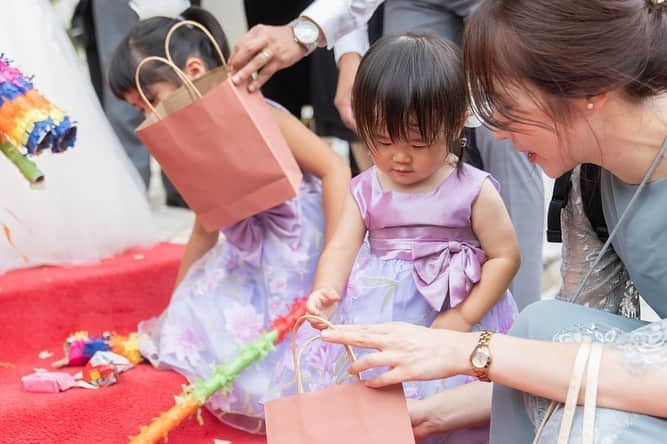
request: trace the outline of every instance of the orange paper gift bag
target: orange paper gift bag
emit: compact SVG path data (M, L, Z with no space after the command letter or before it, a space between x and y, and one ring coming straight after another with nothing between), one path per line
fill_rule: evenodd
M302 178L302 174L272 114L270 107L259 93L249 94L245 88L236 88L230 81L226 67L219 67L192 81L174 64L169 53L169 41L175 30L182 26L193 26L205 33L214 45L224 65L225 61L221 50L206 28L196 22L184 21L174 25L167 36L165 44L166 58L148 57L138 65L136 75L137 90L154 113L137 130L137 135L148 148L207 230L212 231L227 226L280 204L296 196ZM168 65L180 78L184 84L154 108L145 98L140 81L141 69L148 63L162 63Z
M311 316L304 316L296 323L292 336L292 351L294 358L298 391L297 395L274 400L265 404L265 410L268 444L415 444L402 386L396 385L380 389L370 389L360 381L304 394L300 368L300 358L303 348L297 355L295 341L297 328L307 319L322 319ZM352 350L348 345L347 350L352 360L356 359ZM305 343L304 348L318 338L316 336Z

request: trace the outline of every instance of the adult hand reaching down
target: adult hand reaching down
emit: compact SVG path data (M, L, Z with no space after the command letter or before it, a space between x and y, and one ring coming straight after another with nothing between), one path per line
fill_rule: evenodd
M309 19L302 17L287 25L279 26L256 25L241 38L234 47L230 60L230 64L234 72L232 80L237 86L249 81L248 90L253 92L259 89L276 71L291 66L312 52L322 41L322 33L317 25Z

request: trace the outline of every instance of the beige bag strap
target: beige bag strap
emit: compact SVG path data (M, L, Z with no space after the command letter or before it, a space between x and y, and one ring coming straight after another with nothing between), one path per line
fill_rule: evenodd
M589 368L585 396L585 412L588 407L589 413L584 418L584 430L590 435L589 442L584 436L584 444L592 443L594 423L586 424L586 418L591 416L590 410L592 410L594 416L596 401L596 395L591 395L592 391L597 392L597 375L599 371L599 356L596 354L601 353L601 344L596 344L592 346L590 340L586 339L581 345L576 356L571 375L558 437L557 444L567 444L568 442L584 376L587 372L587 363ZM537 444L546 424L559 407L559 403L553 401L550 405L541 423L536 432L533 444ZM589 357L592 349L597 350L593 362L589 362Z
M592 348L588 364L587 373L587 380L585 390L584 412L583 425L583 444L593 444L594 440L595 420L599 374L602 354L602 345L598 343L592 345Z
M549 405L544 417L537 430L536 429L536 434L532 444L538 444L539 438L541 437L543 430L546 425L548 421L558 409L560 407L560 403L556 402L557 401L552 401Z
M558 437L557 444L566 444L568 443L574 417L579 397L581 390L581 386L586 369L587 362L589 358L591 347L590 340L586 340L581 345L577 354L571 376L562 418L560 430Z
M334 329L334 326L327 320L318 316L308 315L304 315L297 320L292 331L291 348L293 356L298 394L304 393L303 387L301 365L301 358L305 349L316 340L320 339L320 335L308 339L298 352L296 346L296 333L305 320L316 320L326 324L328 328ZM356 358L353 350L349 345L344 345L351 360L355 362ZM361 381L360 375L357 375L357 379Z
M223 66L227 66L227 63L223 53L218 43L208 29L201 24L197 22L189 20L185 20L177 23L171 27L165 39L165 50L166 58L172 63L174 63L170 51L170 45L171 39L176 30L184 26L191 26L195 27L205 34L210 41L216 51Z
M147 62L159 62L167 65L173 69L184 84L188 91L199 100L202 96L194 84L183 71L170 61L164 58L156 56L150 56L143 59L138 65L135 72L135 82L138 93L147 106L148 106L152 113L156 115L159 120L163 118L159 115L154 107L147 98L141 85L140 78L141 71Z

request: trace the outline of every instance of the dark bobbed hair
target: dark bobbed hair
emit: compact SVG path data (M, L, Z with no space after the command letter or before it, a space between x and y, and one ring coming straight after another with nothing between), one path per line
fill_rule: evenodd
M353 85L353 109L359 133L371 150L375 150L374 139L378 131L386 130L392 142L408 140L411 128L418 128L422 140L429 145L444 134L448 152L456 152L460 141L468 107L467 92L459 49L437 36L410 33L402 36L387 36L377 41L362 59Z
M128 91L136 90L135 72L139 62L149 56L166 57L164 44L168 31L181 20L164 17L154 17L138 22L121 41L113 53L109 68L108 77L111 90L121 100ZM206 35L196 27L183 27L176 31L171 40L170 51L176 65L183 68L188 58L196 56L202 59L208 70L221 65L218 54ZM210 32L220 47L226 59L229 55L229 46L224 32L220 24L210 12L198 7L191 7L181 14L183 19L198 22ZM156 82L165 81L180 85L179 77L167 66L156 62L147 64L142 70L140 78L142 86L145 88Z
M655 4L649 0L519 0L484 0L468 21L464 36L464 62L467 80L476 111L485 123L496 128L507 129L512 122L535 124L528 116L517 114L513 108L512 91L517 89L528 92L533 86L541 96L531 98L551 117L556 128L568 122L573 115L568 99L589 98L602 93L622 89L630 100L639 100L667 93L667 3Z

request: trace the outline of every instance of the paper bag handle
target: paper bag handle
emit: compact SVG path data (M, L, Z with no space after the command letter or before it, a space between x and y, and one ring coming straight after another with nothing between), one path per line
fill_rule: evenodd
M335 329L335 327L327 320L318 316L308 315L304 315L297 320L293 328L291 342L291 346L294 362L296 380L298 393L300 394L304 393L303 387L301 365L301 358L304 351L309 345L320 338L320 335L308 339L298 352L296 346L296 333L305 320L316 320L326 324L328 328ZM355 354L350 345L345 345L345 347L349 356L352 361L356 360ZM357 378L360 382L362 378L357 374Z
M184 26L194 26L204 33L210 41L217 53L223 66L227 66L227 63L223 53L218 43L208 29L201 24L197 22L189 20L185 20L177 23L171 27L165 39L165 51L166 57L170 62L175 64L170 52L170 45L171 39L176 30Z
M140 82L140 73L145 64L152 61L161 62L171 67L176 73L189 91L195 94L196 98L199 99L203 96L201 94L186 74L171 61L161 57L155 56L150 56L143 59L138 65L135 72L135 80L137 91L144 102L155 115L160 119L161 118L154 107L146 97Z

